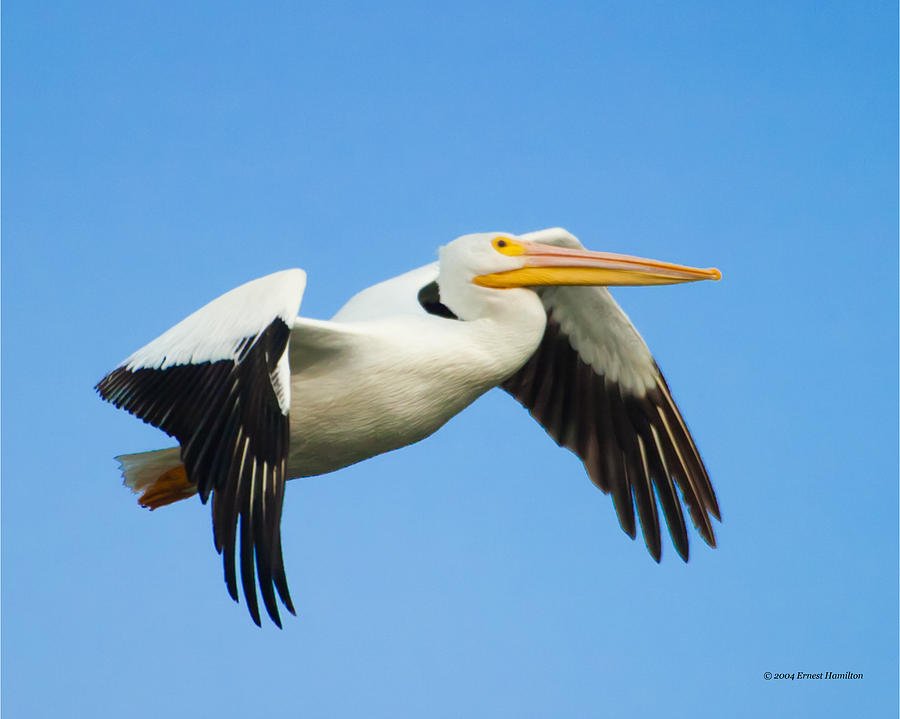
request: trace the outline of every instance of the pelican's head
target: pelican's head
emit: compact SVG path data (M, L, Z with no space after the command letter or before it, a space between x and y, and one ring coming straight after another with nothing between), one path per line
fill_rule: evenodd
M440 273L438 281L443 301L461 317L473 314L461 305L489 303L488 294L500 290L552 285L626 286L674 284L710 279L719 280L722 274L715 268L701 269L621 254L585 250L578 239L560 227L516 236L510 233L481 233L462 236L440 249Z

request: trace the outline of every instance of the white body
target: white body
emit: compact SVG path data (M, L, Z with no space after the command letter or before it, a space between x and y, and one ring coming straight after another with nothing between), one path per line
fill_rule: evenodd
M427 274L437 274L431 265L360 293L329 322L297 318L290 339L291 393L291 444L287 470L290 478L326 473L426 438L484 393L515 373L531 356L540 341L546 321L545 311L534 293L525 293L509 316L492 316L465 322L428 315L417 303L404 305L394 314L374 296L383 291L385 298L414 296ZM366 319L366 315L374 310L389 313L378 319ZM404 284L410 284L411 293L402 292Z

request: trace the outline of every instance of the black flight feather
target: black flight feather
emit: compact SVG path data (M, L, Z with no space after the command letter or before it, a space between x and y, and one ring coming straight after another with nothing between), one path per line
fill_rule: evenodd
M708 544L715 547L715 538L709 516L720 518L719 509L706 469L661 373L655 363L656 386L641 394L626 389L585 362L573 347L550 310L542 342L528 361L500 386L527 408L557 443L570 449L581 458L593 483L612 497L621 528L631 536L636 536L635 508L648 551L658 562L661 555L658 503L665 518L673 544L685 562L689 555L688 538L678 490L699 533Z
M172 366L164 369L119 367L95 387L102 397L175 437L181 445L181 455L189 481L194 482L204 503L211 497L214 540L217 551L222 554L225 580L230 596L238 601L235 553L240 538L241 583L249 611L255 623L260 624L256 587L257 579L267 612L275 625L282 626L274 593L275 588L288 611L294 612L287 585L281 550L280 527L290 430L288 416L282 412L272 381L279 360L286 350L291 328L277 317L261 332L241 341L233 359Z

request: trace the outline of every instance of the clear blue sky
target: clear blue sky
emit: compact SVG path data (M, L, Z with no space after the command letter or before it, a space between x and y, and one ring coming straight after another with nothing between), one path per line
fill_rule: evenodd
M898 695L897 256L897 9L892 2L561 3L11 2L2 3L2 267L2 710L10 716L594 717L797 717L896 716ZM708 464L724 512L716 551L692 536L692 561L683 566L668 543L660 566L619 530L611 503L510 397L494 391L425 442L328 476L289 484L283 524L286 564L299 617L259 630L226 594L205 508L196 500L149 514L120 483L113 455L169 445L166 437L97 399L91 386L121 359L203 303L247 279L296 265L310 272L302 314L328 318L355 290L435 259L438 245L472 230L523 232L554 225L566 226L589 246L722 269L723 282L616 292L657 356ZM864 672L861 681L764 681L763 673L800 671Z

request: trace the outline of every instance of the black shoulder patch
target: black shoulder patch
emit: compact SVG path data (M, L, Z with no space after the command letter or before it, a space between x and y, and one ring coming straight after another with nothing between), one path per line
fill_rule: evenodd
M432 282L422 287L418 293L418 300L421 306L430 314L449 319L459 319L454 313L440 301L439 287L436 281Z

